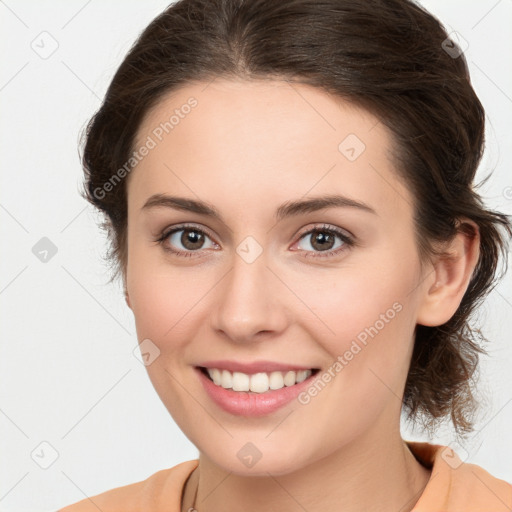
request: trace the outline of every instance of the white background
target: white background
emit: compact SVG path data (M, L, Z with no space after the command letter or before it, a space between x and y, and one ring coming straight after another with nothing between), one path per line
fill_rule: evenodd
M168 5L166 1L86 0L40 2L0 0L1 68L0 80L1 132L0 224L2 243L0 294L2 336L0 406L0 511L48 511L112 488L145 479L154 472L197 457L197 450L178 429L151 385L145 369L132 353L137 344L134 321L118 285L107 285L108 270L102 259L106 248L104 236L96 224L99 218L77 192L82 176L77 150L79 133L98 106L115 71L139 32ZM488 206L510 214L512 210L511 138L512 82L510 59L512 52L512 0L449 1L431 0L421 2L450 29L459 32L470 45L466 52L474 86L487 112L487 153L479 171L479 179L494 169L494 175L481 191ZM480 465L496 476L512 482L512 377L509 367L512 360L512 290L509 273L480 311L485 334L491 339L490 356L482 361L481 388L488 403L474 435L466 447L456 448L466 460ZM59 251L45 264L35 257L31 248L43 237L48 237ZM44 36L46 49L58 43L57 51L44 60L32 49ZM57 460L45 470L32 459L50 462L53 449L41 442L48 442L58 454ZM454 441L449 431L433 440L443 445ZM426 440L425 436L404 430L404 438Z

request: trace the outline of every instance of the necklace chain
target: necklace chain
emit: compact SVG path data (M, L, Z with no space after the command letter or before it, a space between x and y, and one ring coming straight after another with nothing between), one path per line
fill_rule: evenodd
M197 497L198 493L199 481L198 479L193 500L192 506L185 510L185 512L197 512L195 507L196 505ZM199 471L199 470L198 466L192 473L193 474L196 470ZM190 480L190 475L188 480Z

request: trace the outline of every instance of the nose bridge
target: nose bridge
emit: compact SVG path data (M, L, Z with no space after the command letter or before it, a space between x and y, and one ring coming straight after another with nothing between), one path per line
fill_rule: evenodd
M269 253L252 237L247 237L236 248L236 252L233 256L231 269L222 281L220 296L216 298L218 302L213 327L224 332L231 340L240 342L250 341L259 333L263 331L268 332L279 330L284 327L285 314L279 302L279 293L275 276L267 267L269 263Z

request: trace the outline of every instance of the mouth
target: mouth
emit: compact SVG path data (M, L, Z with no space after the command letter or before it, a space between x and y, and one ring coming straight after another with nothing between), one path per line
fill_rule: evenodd
M252 374L240 372L219 368L208 368L200 366L196 368L208 379L215 385L221 388L232 391L258 394L267 393L295 386L316 375L321 370L317 368L312 368L308 369L264 372L252 373Z

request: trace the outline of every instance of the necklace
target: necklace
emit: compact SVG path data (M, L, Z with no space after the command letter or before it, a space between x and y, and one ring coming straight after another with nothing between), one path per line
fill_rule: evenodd
M196 503L198 491L199 481L198 479L195 492L192 507L193 511L189 511L192 512L196 512Z
M186 512L197 512L195 507L196 505L198 491L198 487L199 481L197 481L197 483L193 500L192 504L193 505L184 511ZM196 470L199 471L199 470L198 466L191 474L187 480L185 487L190 481L190 477ZM183 504L182 504L182 510L183 508Z

